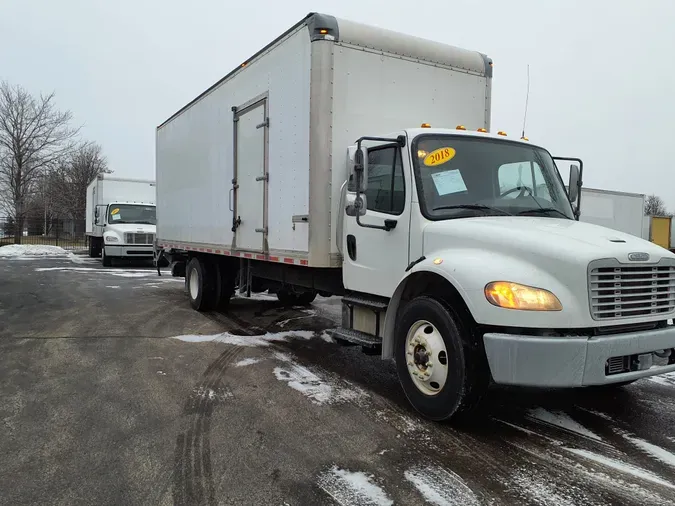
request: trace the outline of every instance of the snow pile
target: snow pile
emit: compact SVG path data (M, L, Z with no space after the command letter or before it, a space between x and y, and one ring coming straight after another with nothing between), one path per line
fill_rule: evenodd
M63 257L68 256L68 252L60 247L48 245L21 245L14 244L0 247L0 257L3 258L38 257Z
M335 466L320 476L318 480L318 485L322 489L338 503L342 505L369 506L388 506L393 505L393 502L382 488L375 484L372 476L369 476L362 472L353 472L339 468Z
M428 503L437 506L478 506L480 502L474 493L458 475L450 471L437 467L415 467L405 471L404 475L407 481L411 482Z
M172 337L185 342L217 342L221 343L241 346L260 347L268 347L270 343L287 341L289 338L298 337L305 339L310 339L314 337L315 331L286 331L288 332L271 333L267 333L263 335L244 336L227 333L212 335L185 335Z

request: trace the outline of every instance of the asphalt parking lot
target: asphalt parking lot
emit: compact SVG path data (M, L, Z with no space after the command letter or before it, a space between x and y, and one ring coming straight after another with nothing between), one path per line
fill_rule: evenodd
M340 316L339 300L318 298L312 308L283 308L270 296L234 299L230 313L199 314L190 308L181 279L158 275L150 266L126 266L104 269L99 261L72 255L59 258L0 260L0 455L0 504L85 504L418 505L532 505L675 504L675 376L644 380L619 390L543 391L493 389L478 420L463 428L421 420L409 407L400 388L392 364L362 354L358 348L337 346L325 333Z

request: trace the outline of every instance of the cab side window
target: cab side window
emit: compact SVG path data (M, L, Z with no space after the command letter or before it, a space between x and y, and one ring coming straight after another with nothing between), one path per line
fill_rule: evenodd
M401 154L399 146L387 146L372 149L368 151L368 186L366 191L367 209L373 211L389 214L398 215L403 212L405 205L405 187Z

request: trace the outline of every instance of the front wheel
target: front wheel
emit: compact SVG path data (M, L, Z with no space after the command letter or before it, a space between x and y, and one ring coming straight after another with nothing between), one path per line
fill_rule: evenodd
M111 267L112 265L112 257L106 255L105 250L105 246L101 248L102 261L102 265L105 267Z
M489 375L485 357L470 342L469 335L462 335L468 331L450 309L436 299L422 296L408 302L403 308L396 328L395 343L396 366L400 382L409 401L418 412L431 420L442 421L468 413L477 406L489 383Z

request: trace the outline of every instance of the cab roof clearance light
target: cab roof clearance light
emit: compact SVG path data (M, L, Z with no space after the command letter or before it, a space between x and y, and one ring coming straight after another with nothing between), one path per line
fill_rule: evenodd
M503 136L507 136L507 133L503 131L499 131L498 130L497 135Z
M487 133L487 130L484 128L479 128L478 127L477 132L486 133Z
M431 128L431 125L428 123L422 123L421 126L421 128Z
M466 128L462 125L457 125L456 128L456 130L466 130Z

